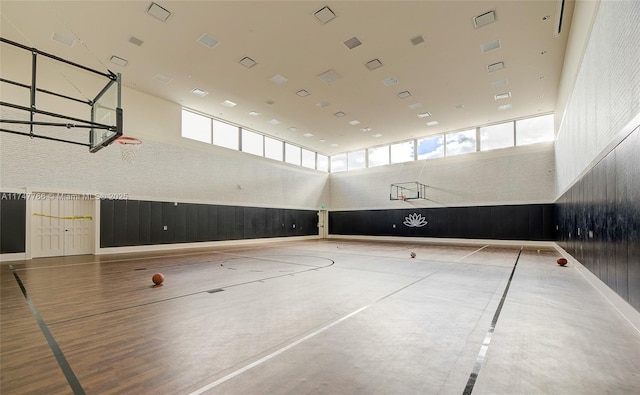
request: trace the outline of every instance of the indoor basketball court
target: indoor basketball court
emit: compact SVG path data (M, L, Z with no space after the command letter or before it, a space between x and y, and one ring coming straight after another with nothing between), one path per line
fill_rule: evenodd
M640 394L640 147L639 2L553 0L485 2L409 1L305 1L93 2L0 1L0 394Z
M524 393L634 393L638 388L631 379L638 370L638 330L611 306L577 267L555 265L556 250L484 245L442 245L334 240L290 242L166 253L83 256L60 259L44 258L2 266L3 336L3 392L62 393L83 391L87 393L462 393L508 393L513 387ZM163 273L166 279L160 286L152 283L152 274ZM584 370L601 373L583 377Z

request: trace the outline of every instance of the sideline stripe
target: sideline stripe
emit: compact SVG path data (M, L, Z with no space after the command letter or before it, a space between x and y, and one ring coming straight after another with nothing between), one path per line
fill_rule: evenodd
M19 286L32 313L37 321L39 326L57 361L75 395L84 395L85 391L77 378L59 346L29 296L24 285L15 269L11 264L10 268Z
M484 339L478 355L473 369L469 377L468 381L462 395L470 395L472 392L482 365L485 359L489 344L490 344L492 336L495 330L495 327L503 306L515 272L523 248L521 248L515 262L510 276L497 309L494 315L489 329Z
M468 257L490 246L488 245L486 245L482 247L462 257L455 261L453 262L459 262Z

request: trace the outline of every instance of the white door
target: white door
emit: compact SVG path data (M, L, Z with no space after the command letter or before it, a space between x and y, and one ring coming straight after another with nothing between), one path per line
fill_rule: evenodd
M34 196L46 196L46 199L33 199L32 204L32 221L31 254L33 258L42 257L89 254L93 254L93 231L94 225L93 212L94 200L81 195L57 194L34 194Z
M322 238L327 238L328 236L328 211L326 210L320 210L318 213L318 220L319 236Z

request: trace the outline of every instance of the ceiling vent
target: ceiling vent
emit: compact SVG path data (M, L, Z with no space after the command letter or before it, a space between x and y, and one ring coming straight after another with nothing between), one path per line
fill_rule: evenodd
M320 23L325 24L336 17L336 14L327 6L325 6L313 14L314 16Z
M72 48L75 42L75 39L55 32L52 35L51 39L65 45Z
M288 79L281 75L277 74L270 78L270 80L276 84L280 85L288 81Z
M341 77L338 73L333 70L329 70L319 75L318 76L319 79L327 83L328 84L330 84L335 81Z
M154 76L154 79L161 82L166 84L170 83L173 79L170 77L159 73Z
M334 115L337 117L342 117L346 115L344 112L340 111L338 113L337 111Z
M417 117L421 119L424 118L429 117L432 115L428 112L422 112L424 113L419 113L418 112Z
M494 40L492 41L481 45L481 53L485 53L501 48L501 45L500 40Z
M379 59L375 59L368 61L365 65L370 71L374 70L383 66L383 65Z
M411 40L412 44L415 46L425 42L425 41L422 35L418 35L420 36L413 37Z
M491 82L491 86L494 88L508 85L509 83L507 79L501 79L503 80L499 80Z
M408 108L413 110L421 107L423 105L420 103L414 103L409 105L408 104Z
M315 136L311 133L306 133L304 134L303 135L303 136L308 138L309 137Z
M398 98L403 99L411 96L410 92L408 91L404 91L397 94Z
M237 105L236 103L229 100L224 100L221 104L227 107L231 108L236 106Z
M330 105L329 104L329 103L325 101L321 101L323 102L319 102L315 104L316 106L320 108L324 108Z
M511 92L507 92L503 93L494 95L494 98L496 101L511 98Z
M206 33L205 33L199 37L197 41L202 44L210 48L213 48L219 44L219 40L218 40L211 36Z
M363 43L355 36L351 38L345 41L344 40L344 45L351 50L361 45Z
M353 126L360 124L361 122L357 120L351 120L353 121L349 121L348 123Z
M144 41L136 37L132 36L131 36L128 41L133 44L137 46L142 46L143 42Z
M209 93L205 91L198 88L194 88L191 92L196 95L202 97L206 96Z
M257 63L256 61L246 56L241 59L237 62L239 63L247 68L250 68L256 65Z
M505 68L505 66L504 62L500 61L502 62L498 62L488 65L487 66L487 70L488 72L492 72L500 70Z
M438 121L430 121L425 123L427 124L425 125L430 126L434 126L439 124Z
M512 105L510 104L505 104L507 105L502 105L498 107L498 110L507 110L512 108Z
M280 123L277 119L272 119L268 121L269 124L276 125Z
M478 29L479 28L487 25L492 23L496 21L496 15L495 10L491 10L475 17L473 19L474 28Z
M302 89L298 91L297 90L296 94L301 97L305 97L310 95L311 94L307 91L303 89Z
M125 67L127 66L128 62L127 60L114 55L110 59L111 62L115 64L120 66Z
M398 81L397 78L393 77L388 77L382 81L385 86L390 86L395 84L399 82Z
M161 6L157 4L152 2L150 6L148 8L146 12L150 15L159 20L163 22L166 22L169 18L171 16L171 12Z

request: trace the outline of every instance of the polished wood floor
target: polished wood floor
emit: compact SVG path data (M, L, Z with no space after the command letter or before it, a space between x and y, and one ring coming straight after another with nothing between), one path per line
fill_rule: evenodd
M563 268L556 266L557 251L549 249L486 246L323 240L317 240L180 251L39 259L1 264L0 394L379 394L499 394L548 393L567 394L640 393L640 333L571 264ZM159 271L167 278L162 286L154 286L150 278Z

